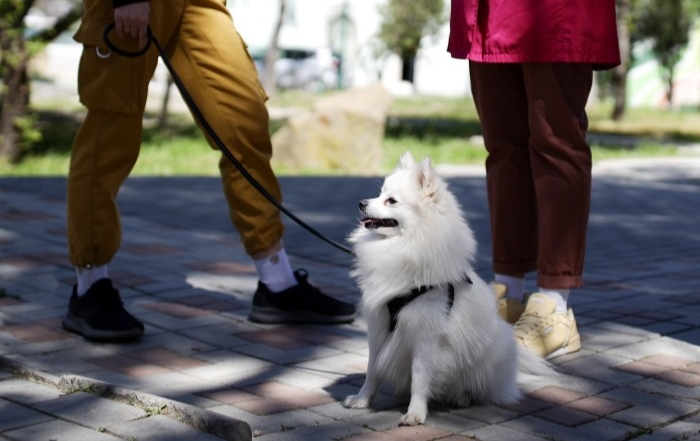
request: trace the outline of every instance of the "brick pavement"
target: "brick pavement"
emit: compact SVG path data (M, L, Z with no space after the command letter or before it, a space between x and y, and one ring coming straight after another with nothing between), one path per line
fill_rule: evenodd
M425 427L396 427L407 403L383 389L372 410L349 410L340 405L343 398L361 386L368 357L363 319L347 326L262 326L245 320L256 281L254 270L230 226L217 178L129 178L119 196L125 233L121 250L109 270L129 309L146 323L146 338L130 344L92 344L60 329L74 276L65 254L64 178L0 178L0 439L143 440L175 439L342 440L641 440L700 439L700 292L698 288L700 257L700 160L696 157L679 160L652 160L596 165L585 286L570 297L584 344L582 351L554 360L563 377L535 380L526 386L527 397L512 407L432 408ZM382 178L346 177L283 177L287 208L340 243L357 221L356 201L375 194ZM288 223L287 247L295 266L309 269L313 283L336 296L356 303L361 295L348 275L349 257ZM475 173L448 177L481 244L477 271L489 281L490 248L483 177Z

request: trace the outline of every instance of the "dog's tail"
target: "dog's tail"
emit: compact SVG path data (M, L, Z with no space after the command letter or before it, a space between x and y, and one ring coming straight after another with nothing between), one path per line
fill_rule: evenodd
M524 348L518 344L518 370L521 374L541 376L554 376L559 374L549 362Z

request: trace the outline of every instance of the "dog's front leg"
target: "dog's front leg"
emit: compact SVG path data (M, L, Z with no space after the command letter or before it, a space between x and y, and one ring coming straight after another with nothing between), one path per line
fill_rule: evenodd
M379 379L375 368L369 363L365 381L358 394L348 396L344 401L343 405L348 408L356 408L356 409L369 407L378 390L379 384Z
M433 375L432 360L420 355L426 355L425 351L416 350L413 357L411 371L412 376L411 383L411 397L407 412L400 418L400 425L411 426L419 425L425 423L428 412L428 401L431 396L431 383Z
M345 399L343 405L348 408L365 408L369 407L379 388L380 381L377 363L379 349L384 343L387 337L383 334L380 334L375 328L370 326L369 335L377 337L369 339L369 349L368 366L365 380L358 394L349 396Z

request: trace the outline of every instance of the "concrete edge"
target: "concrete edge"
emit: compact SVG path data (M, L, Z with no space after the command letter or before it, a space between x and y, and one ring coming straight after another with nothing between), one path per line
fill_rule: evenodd
M44 372L32 369L6 357L0 355L0 370L13 374L19 377L54 387L67 394L78 392L87 393L120 402L146 410L158 409L162 414L197 429L229 441L252 441L252 432L250 426L246 422L191 405L144 392L132 390L82 376L66 374L60 377Z

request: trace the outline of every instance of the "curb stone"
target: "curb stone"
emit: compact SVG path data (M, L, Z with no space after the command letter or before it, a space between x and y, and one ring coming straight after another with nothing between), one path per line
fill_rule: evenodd
M59 377L29 368L0 355L0 370L13 374L18 377L56 388L67 395L79 391L119 402L148 411L152 409L163 409L161 414L199 430L213 435L228 441L247 441L252 440L252 432L250 426L245 422L240 420L183 403L144 392L128 389L78 375L63 375Z

